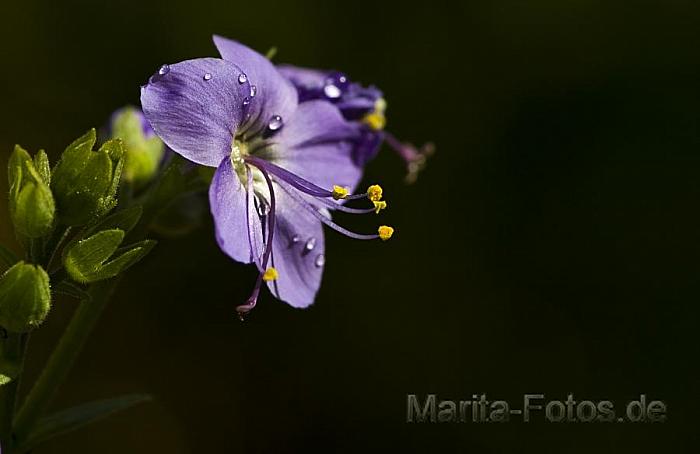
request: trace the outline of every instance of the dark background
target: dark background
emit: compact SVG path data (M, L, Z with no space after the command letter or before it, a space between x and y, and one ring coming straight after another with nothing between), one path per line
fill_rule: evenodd
M700 14L692 1L598 1L588 0L424 2L411 3L302 1L170 2L4 2L0 8L0 145L3 166L14 142L35 151L44 146L54 159L69 142L90 127L103 124L115 107L138 102L139 88L161 63L217 54L209 35L221 33L263 51L278 45L277 61L345 70L353 79L381 86L389 103L388 128L404 140L436 142L439 151L415 185L404 186L401 162L387 149L368 167L366 182L382 181L390 206L383 218L398 229L388 244L356 242L328 232L326 273L315 306L297 311L265 294L250 320L240 323L233 310L250 292L255 270L230 261L216 248L210 220L194 234L177 241L163 239L151 258L130 272L55 403L56 408L122 393L149 392L156 400L36 449L36 453L130 453L439 451L483 453L542 452L689 452L697 448L699 263L700 77ZM441 398L459 400L480 392L521 405L522 393L544 393L548 399L564 399L570 391L580 399L626 401L644 394L668 403L668 422L653 424L406 424L406 393L437 393ZM75 301L58 299L46 324L32 338L29 374L35 373L71 314ZM4 242L13 240L3 198L0 233ZM373 228L376 219L341 220L359 230Z

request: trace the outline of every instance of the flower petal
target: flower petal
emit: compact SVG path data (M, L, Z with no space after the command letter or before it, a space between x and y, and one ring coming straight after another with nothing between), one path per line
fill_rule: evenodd
M273 116L279 115L285 123L297 107L297 92L291 83L279 73L275 67L266 57L235 41L220 36L214 35L213 40L221 56L225 60L233 63L241 68L251 86L255 86L254 95L250 99L250 117L240 132L250 131L254 134L266 128Z
M325 262L325 244L322 224L287 194L278 185L275 191L277 208L276 213L276 224L273 243L272 258L272 264L278 272L278 279L267 283L270 290L277 298L297 308L303 308L312 304L320 286Z
M252 200L252 194L241 183L233 167L230 159L226 157L222 161L215 174L209 189L210 208L214 219L217 242L222 250L234 260L243 263L259 262L263 249L262 225Z
M355 82L350 81L344 74L336 71L312 69L283 64L277 66L278 71L294 85L298 92L299 102L303 102L318 99L323 99L336 105L347 120L358 120L375 109L376 102L384 95L379 89L373 86L365 87ZM329 92L329 88L334 89Z
M338 109L331 104L324 101L316 100L300 104L290 121L271 140L275 142L266 158L283 168L304 178L319 186L331 190L334 184L354 189L362 177L362 168L357 165L355 157L357 143L361 138L361 126L344 120Z
M247 109L243 102L250 89L249 83L239 84L237 79L242 70L230 62L213 58L203 58L185 61L171 65L164 65L141 90L141 101L144 114L158 136L172 149L187 159L196 163L214 167L218 166L223 157L230 154L232 141L237 129L245 117Z

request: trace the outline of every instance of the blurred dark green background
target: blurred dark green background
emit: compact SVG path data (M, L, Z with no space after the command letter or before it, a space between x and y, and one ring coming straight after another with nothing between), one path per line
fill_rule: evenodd
M278 61L344 70L354 79L382 87L389 103L389 130L408 141L434 140L439 151L415 186L404 186L401 162L387 149L367 168L367 182L382 181L391 207L383 217L398 228L394 240L385 244L354 242L331 232L327 233L327 270L316 304L307 311L294 310L266 295L247 322L238 322L233 310L250 292L255 270L229 261L216 247L210 221L193 235L178 241L163 240L150 259L133 270L112 303L54 406L58 407L126 392L149 392L156 400L36 449L36 453L123 453L439 451L486 453L691 452L697 445L698 339L700 154L700 12L691 1L605 1L579 0L427 2L418 3L298 1L168 2L4 2L0 8L0 147L3 167L14 142L33 150L44 146L54 159L73 138L106 120L114 108L138 101L139 87L161 63L217 54L209 36L218 32L262 50L278 45ZM519 404L523 393L544 393L548 399L564 399L569 391L582 399L625 401L644 393L669 405L666 424L547 424L543 423L406 425L406 393L431 394L458 400L481 392ZM74 301L58 300L45 326L32 337L30 372L34 374L70 316ZM13 238L2 198L0 232L3 242ZM342 218L356 229L371 228L365 222Z

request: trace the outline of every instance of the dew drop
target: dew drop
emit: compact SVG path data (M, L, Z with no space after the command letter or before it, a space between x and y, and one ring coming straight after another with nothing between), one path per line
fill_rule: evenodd
M248 79L246 74L245 73L241 73L238 77L238 81L241 85L242 84L246 83Z
M318 267L319 268L324 266L325 262L325 257L323 254L319 254L315 259L314 263L316 267Z
M323 90L326 97L333 99L339 98L340 97L342 93L340 88L335 85L331 83L326 85L325 85Z
M257 92L257 86L255 85L251 85L250 90L250 96L251 98L256 96Z
M315 248L316 242L317 241L315 237L312 237L308 239L305 245L306 252L307 251L311 251Z
M251 101L249 97L245 97L242 102L243 106L245 106L249 105Z
M170 71L170 67L168 64L164 64L159 68L158 73L158 74L162 76L168 74Z
M212 77L211 73L205 73L203 77L204 80L207 81L211 80L212 78Z
M273 115L268 124L268 128L272 131L275 131L280 129L283 125L283 121L282 117L278 115Z
M298 243L301 239L299 235L294 235L291 240L294 244Z

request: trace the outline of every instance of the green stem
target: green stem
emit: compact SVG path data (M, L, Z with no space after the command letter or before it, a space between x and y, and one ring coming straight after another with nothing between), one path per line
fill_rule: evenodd
M42 417L55 393L66 377L79 354L81 349L116 287L119 277L109 280L97 282L90 287L91 300L81 302L59 342L14 420L14 435L18 444L27 439L40 417Z
M0 387L0 441L3 446L9 447L12 442L11 438L12 430L12 421L15 411L16 397L24 361L24 355L29 334L7 333L6 339L4 339L2 347L2 361L7 365L12 364L14 371L12 381ZM6 448L5 452L9 452Z

